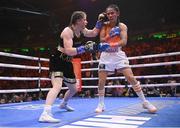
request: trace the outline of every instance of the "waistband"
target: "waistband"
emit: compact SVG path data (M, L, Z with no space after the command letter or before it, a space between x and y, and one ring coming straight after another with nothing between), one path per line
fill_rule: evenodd
M63 60L67 62L71 62L73 58L72 56L69 56L64 53L60 52L62 51L57 50L56 53L57 57L58 56Z
M121 50L121 47L112 47L108 48L105 52L109 53L113 53L118 52Z

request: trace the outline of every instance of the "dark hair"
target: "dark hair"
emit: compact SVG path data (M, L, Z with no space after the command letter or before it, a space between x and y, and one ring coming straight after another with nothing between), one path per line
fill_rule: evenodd
M70 25L75 24L76 24L77 20L82 19L86 16L86 13L82 11L74 11L72 15L71 14Z
M106 9L108 8L112 8L116 11L120 13L119 7L117 5L113 4L109 5Z
M120 10L118 6L114 4L109 5L106 9L107 10L109 8L111 8L115 10L116 12L120 13ZM119 21L120 23L119 16L117 20L116 26L119 26Z

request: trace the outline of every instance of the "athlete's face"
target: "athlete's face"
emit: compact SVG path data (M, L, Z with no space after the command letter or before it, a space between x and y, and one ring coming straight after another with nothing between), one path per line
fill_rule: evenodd
M114 21L114 23L117 19L119 15L119 11L118 13L115 9L111 8L107 8L106 10L106 14L109 20L110 21Z
M82 29L84 29L86 26L88 22L87 21L87 16L85 14L84 18L80 19L79 22L79 27Z

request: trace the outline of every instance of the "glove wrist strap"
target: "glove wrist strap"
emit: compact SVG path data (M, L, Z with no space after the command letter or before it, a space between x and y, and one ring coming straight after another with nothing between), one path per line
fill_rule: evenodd
M80 46L76 48L77 52L77 54L81 54L85 52L85 47L84 46Z
M102 28L103 24L103 22L101 21L97 21L95 27L95 28L100 29Z

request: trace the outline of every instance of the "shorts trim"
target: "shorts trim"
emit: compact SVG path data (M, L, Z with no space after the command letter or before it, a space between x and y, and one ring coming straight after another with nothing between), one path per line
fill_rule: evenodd
M58 77L63 78L63 72L57 71L52 71L54 72L50 72L50 78L52 75L55 79L56 78Z

